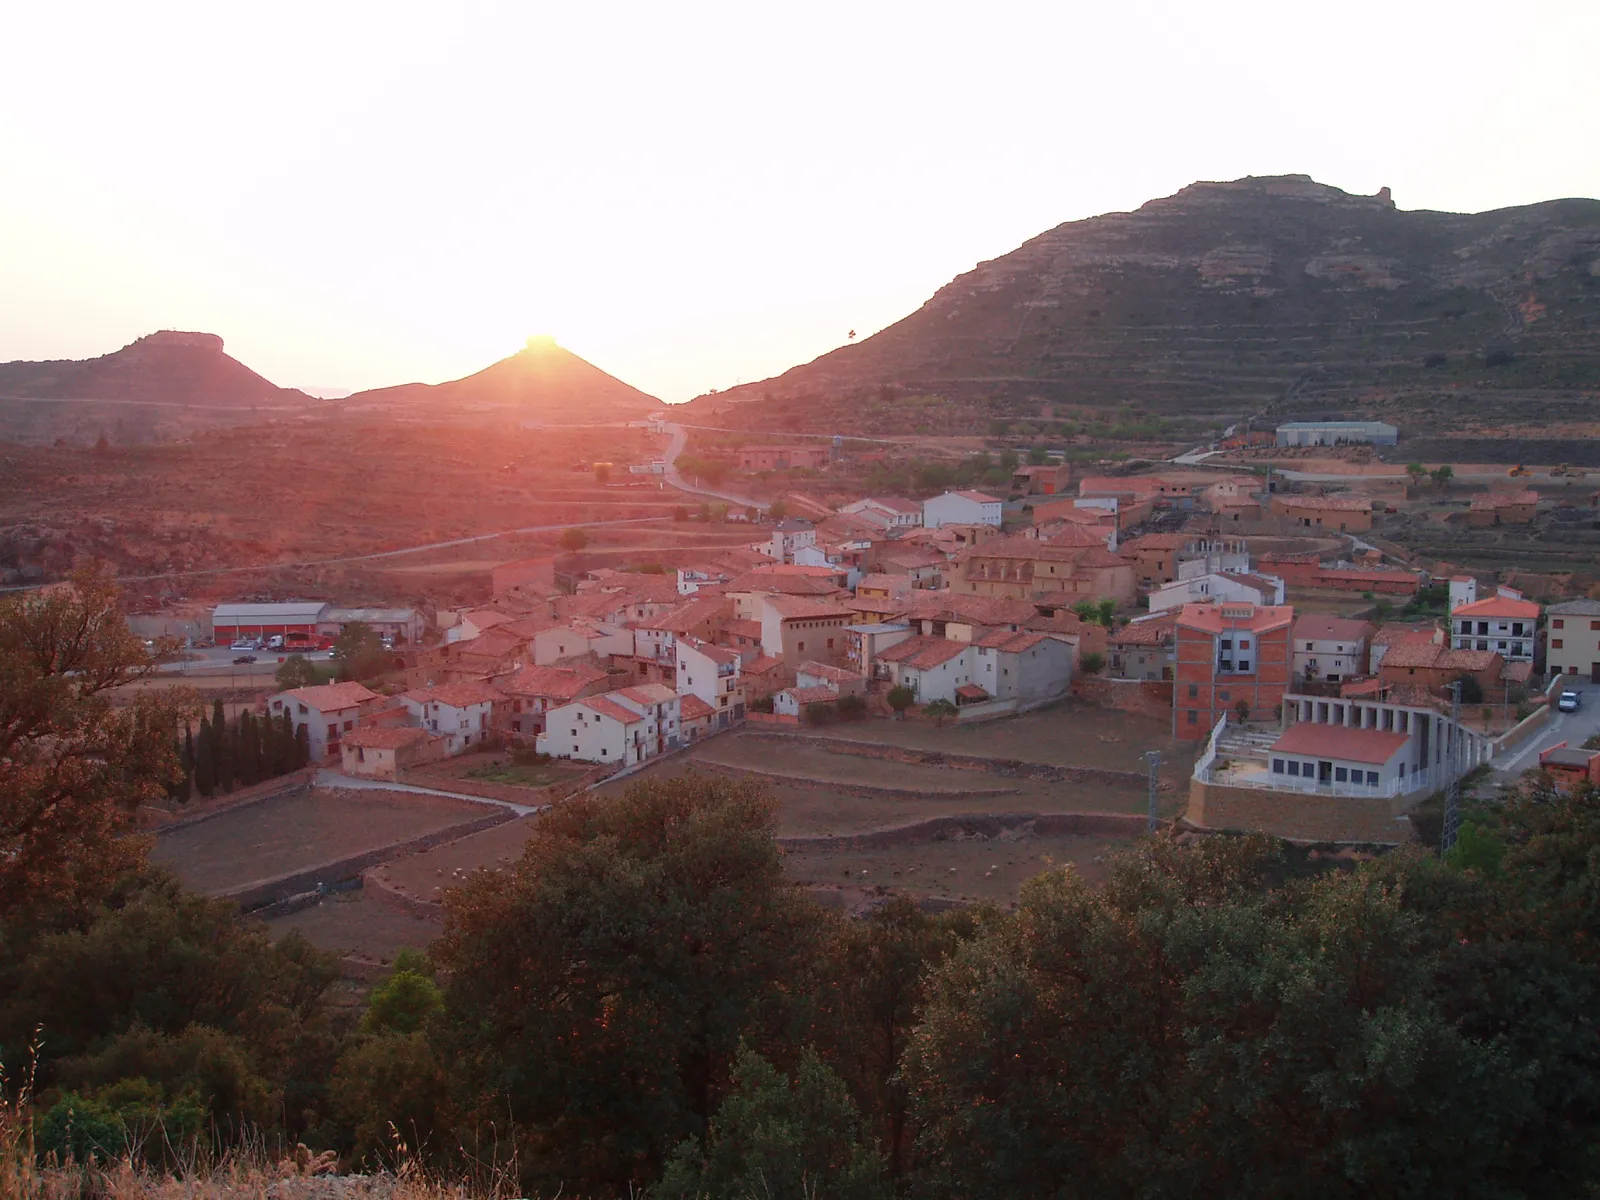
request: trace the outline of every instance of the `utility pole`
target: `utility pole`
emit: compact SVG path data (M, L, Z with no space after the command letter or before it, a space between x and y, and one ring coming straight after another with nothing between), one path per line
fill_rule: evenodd
M1457 768L1461 742L1459 717L1460 707L1461 683L1459 679L1450 684L1452 703L1452 727L1450 731L1450 752L1447 767L1450 776L1446 792L1441 843L1441 855L1447 855L1456 843L1460 825L1460 773Z
M1161 753L1157 750L1146 751L1143 756L1148 766L1148 809L1147 832L1154 833L1158 824L1158 769L1161 763Z

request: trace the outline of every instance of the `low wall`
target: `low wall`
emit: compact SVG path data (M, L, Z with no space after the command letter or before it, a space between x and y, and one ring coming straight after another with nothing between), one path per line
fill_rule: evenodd
M1411 827L1403 818L1410 797L1338 797L1224 786L1191 779L1186 821L1197 828L1212 831L1260 832L1295 841L1396 845L1411 841Z
M841 836L779 837L776 842L785 850L862 850L881 849L925 841L989 839L1001 836L1004 832L1021 830L1039 836L1138 837L1147 831L1147 817L1143 815L1108 813L1066 813L1058 814L1014 813L939 817L892 828Z
M1073 682L1072 693L1077 698L1101 707L1163 719L1170 719L1173 705L1172 680L1150 681L1079 675Z
M148 807L140 811L147 827L155 830L158 834L201 823L238 810L311 789L318 767L308 767L217 797L192 803L177 809L169 810Z
M412 853L419 853L444 843L472 835L516 818L516 814L505 808L475 821L450 827L411 839L327 862L305 869L212 894L220 898L235 900L244 911L252 911L297 893L315 890L319 886L361 875L365 870L389 859Z
M746 721L752 725L782 726L797 727L800 723L798 716L785 714L765 713L752 710L747 707L746 714Z
M925 789L892 787L850 783L789 772L772 772L759 769L701 760L694 764L697 769L711 773L737 778L751 776L778 783L801 784L819 787L864 798L894 800L917 799L935 796L941 799L987 799L1016 794L1016 787L938 791L933 793Z
M573 774L569 778L541 788L534 788L461 777L444 772L421 769L402 770L398 782L527 806L542 806L565 798L585 789L600 775L606 773L603 767Z
M1060 782L1100 782L1114 784L1135 783L1142 786L1148 781L1146 773L1039 763L1020 760L922 750L879 743L807 734L775 734L747 733L747 737L780 737L789 742L798 742L837 754L990 773L1006 777L1036 779Z

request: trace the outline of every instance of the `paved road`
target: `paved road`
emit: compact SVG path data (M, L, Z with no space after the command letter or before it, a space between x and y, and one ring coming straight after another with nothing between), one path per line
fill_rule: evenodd
M1529 739L1509 755L1493 760L1496 783L1510 783L1525 770L1538 766L1538 752L1564 740L1569 746L1578 747L1588 738L1600 732L1600 687L1575 677L1568 686L1582 696L1581 708L1573 713L1554 712L1540 733Z
M381 780L347 776L341 772L325 768L317 771L313 781L315 786L365 790L377 790L446 797L509 809L520 816L530 815L544 810L547 806L528 806L482 796L402 784Z
M253 651L235 651L225 645L192 650L187 653L195 657L186 660L163 663L158 669L163 673L192 673L216 675L237 673L243 675L266 674L275 673L279 665L291 652L267 650ZM310 660L316 662L330 662L333 657L331 650L304 655ZM233 660L247 654L254 655L258 661L252 664L235 664Z
M692 486L685 481L675 465L685 446L687 435L684 426L668 423L666 427L669 431L669 443L664 455L666 480L670 486L687 493L706 496L765 512L769 504L765 502L731 493ZM694 426L693 428L710 428Z

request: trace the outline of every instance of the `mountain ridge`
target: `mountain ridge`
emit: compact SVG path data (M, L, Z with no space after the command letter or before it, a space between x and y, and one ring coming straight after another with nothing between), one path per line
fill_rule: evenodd
M912 313L870 337L773 377L690 401L690 412L748 422L844 429L975 432L997 417L1028 417L1065 407L1105 411L1124 405L1154 414L1247 413L1286 403L1342 408L1469 386L1504 392L1569 392L1600 379L1600 201L1573 197L1472 215L1397 209L1387 190L1364 197L1294 174L1195 183L1132 210L1063 223L954 278Z

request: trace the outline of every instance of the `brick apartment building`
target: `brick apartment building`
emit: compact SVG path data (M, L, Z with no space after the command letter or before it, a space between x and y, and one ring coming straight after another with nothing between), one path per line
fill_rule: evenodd
M1280 711L1282 698L1291 689L1293 606L1260 606L1246 603L1190 604L1178 614L1176 624L1174 707L1175 737L1185 740L1205 739L1221 715L1235 713L1241 701L1247 702L1252 716L1274 716Z

